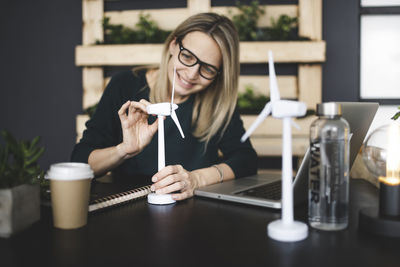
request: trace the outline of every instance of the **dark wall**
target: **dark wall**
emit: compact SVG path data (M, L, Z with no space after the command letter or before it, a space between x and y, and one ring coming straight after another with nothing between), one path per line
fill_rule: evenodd
M19 138L29 139L38 135L42 137L42 144L47 149L40 161L41 166L46 169L53 162L68 160L75 140L75 116L82 111L81 105L82 99L81 70L74 65L74 52L75 46L81 43L82 7L81 1L49 0L27 1L19 1L7 0L2 2L0 10L0 76L0 129L7 129Z
M325 0L323 3L323 38L326 42L326 61L323 67L323 101L359 101L359 4L360 0Z
M46 151L40 161L42 168L46 170L51 163L68 160L75 141L76 132L75 125L75 115L82 113L82 89L81 68L74 66L74 49L76 45L81 44L82 16L82 5L80 0L69 1L59 0L17 1L9 0L3 0L0 14L0 129L7 129L19 138L29 139L40 134ZM325 0L323 11L323 37L327 44L327 59L323 69L323 101L337 100L358 101L358 0L341 0L329 1Z

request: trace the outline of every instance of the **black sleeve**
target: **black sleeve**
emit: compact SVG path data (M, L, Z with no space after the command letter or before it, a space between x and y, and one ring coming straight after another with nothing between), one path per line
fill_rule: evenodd
M118 111L124 102L130 99L126 88L130 88L131 80L133 76L130 72L123 72L113 76L113 77L107 86L99 102L96 110L91 119L86 122L86 129L83 133L83 136L79 143L75 145L71 157L71 161L88 163L88 157L93 150L114 146L120 143L122 139L121 125L119 120Z
M221 139L219 144L219 148L223 154L224 158L223 162L230 166L234 173L236 178L257 174L257 155L249 140L243 143L240 140L241 137L245 132L243 125L243 123L237 110L235 110L231 120L224 134Z

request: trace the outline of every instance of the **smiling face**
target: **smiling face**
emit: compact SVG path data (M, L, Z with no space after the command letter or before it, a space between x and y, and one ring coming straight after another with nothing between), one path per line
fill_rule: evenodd
M209 86L213 81L202 77L199 72L201 65L206 69L211 65L219 69L221 68L222 57L220 49L216 42L208 35L202 32L196 31L187 34L181 42L182 46L193 54L202 63L189 67L182 64L178 57L181 50L180 44L175 39L170 43L169 50L172 56L168 64L168 77L171 85L172 85L174 73L174 66L176 66L176 73L175 88L174 103L180 103L184 101L192 94L203 90ZM188 56L184 54L183 57Z

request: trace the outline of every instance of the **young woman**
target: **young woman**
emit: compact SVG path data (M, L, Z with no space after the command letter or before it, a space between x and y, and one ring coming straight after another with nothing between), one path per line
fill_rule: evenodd
M239 70L239 40L234 26L228 18L212 13L202 13L190 17L177 27L166 40L160 65L155 68L144 68L119 73L113 77L105 90L94 115L87 123L83 137L75 147L71 157L72 161L88 162L97 176L110 171L122 175L134 176L138 174L150 176L153 183L152 190L159 194L172 193L173 199L180 200L193 196L194 190L199 187L240 177L255 174L257 170L257 156L249 141L241 144L240 139L244 132L243 124L235 108L236 104ZM176 72L174 101L179 107L176 111L185 136L182 140L178 130L170 118L164 120L165 136L165 151L166 167L157 172L157 140L154 136L157 132L157 117L147 115L146 106L151 103L170 102L175 66Z

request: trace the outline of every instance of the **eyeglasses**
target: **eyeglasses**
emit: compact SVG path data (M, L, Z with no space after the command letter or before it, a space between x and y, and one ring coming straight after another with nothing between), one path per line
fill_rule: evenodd
M194 65L198 64L200 65L199 72L200 76L208 80L213 80L220 73L218 69L214 66L206 63L200 60L190 51L188 49L184 48L181 42L179 42L179 45L180 51L178 55L178 58L181 63L186 66L189 67L196 66Z

